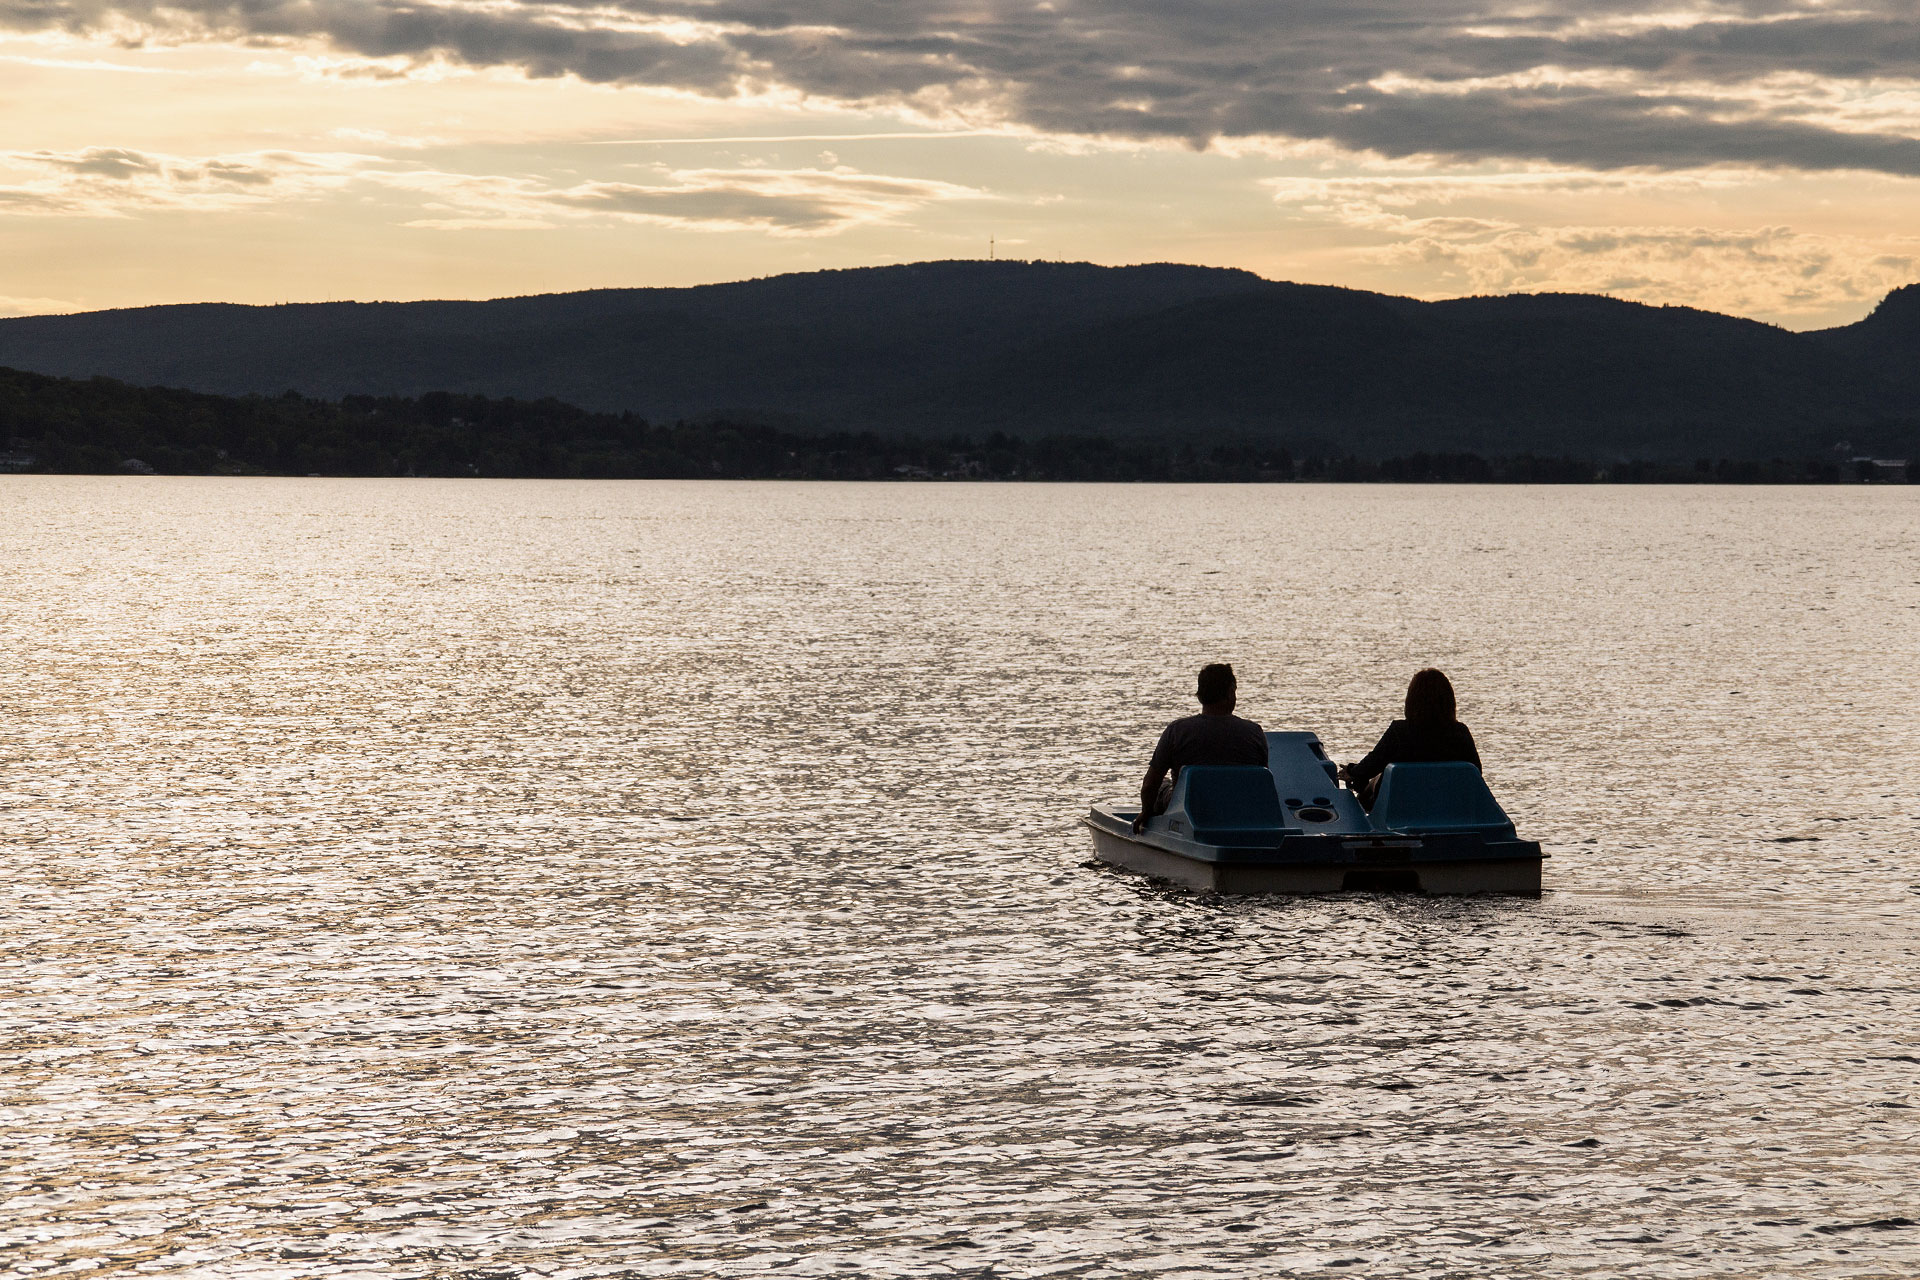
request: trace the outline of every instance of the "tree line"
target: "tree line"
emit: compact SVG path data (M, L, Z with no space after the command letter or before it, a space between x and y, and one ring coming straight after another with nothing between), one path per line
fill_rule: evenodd
M1844 458L1603 462L1574 458L1423 452L1377 460L1250 442L1203 443L1088 435L889 437L870 432L806 433L755 423L715 421L652 423L630 413L595 413L550 398L532 401L437 392L415 397L349 396L335 402L298 395L225 397L164 388L137 388L107 379L71 380L0 369L0 470L64 473L251 474L561 478L894 479L1215 482L1317 481L1594 483L1833 483L1872 479L1909 479Z

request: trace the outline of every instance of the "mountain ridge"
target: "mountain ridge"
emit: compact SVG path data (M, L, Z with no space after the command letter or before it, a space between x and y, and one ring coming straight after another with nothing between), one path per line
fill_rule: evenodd
M1710 311L1567 293L1472 296L1431 302L1362 290L1270 280L1230 267L952 261L793 274L679 289L605 289L476 301L249 305L201 303L0 320L0 367L228 394L417 396L435 392L567 401L598 412L630 412L656 421L717 416L807 430L932 435L955 431L1269 440L1319 452L1379 456L1416 449L1638 457L1805 457L1843 442L1867 449L1910 448L1920 433L1920 285L1896 290L1857 324L1804 334Z

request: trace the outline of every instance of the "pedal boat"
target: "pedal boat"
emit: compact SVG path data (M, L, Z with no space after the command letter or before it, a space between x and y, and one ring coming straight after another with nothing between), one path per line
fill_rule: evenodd
M1139 807L1129 800L1096 804L1086 818L1098 858L1107 863L1197 890L1234 894L1269 893L1405 892L1432 895L1498 894L1539 897L1543 854L1537 842L1523 841L1472 763L1392 764L1385 770L1371 815L1335 777L1336 769L1316 735L1304 732L1269 732L1269 767L1192 766L1181 770L1165 813L1151 819L1139 835L1131 829Z

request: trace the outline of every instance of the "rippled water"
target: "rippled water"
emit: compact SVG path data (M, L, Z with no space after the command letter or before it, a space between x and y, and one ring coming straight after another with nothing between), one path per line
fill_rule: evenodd
M1920 798L1914 684L1920 648L1920 489L969 486L0 478L1 1043L0 1270L231 1276L811 1275L1120 1276L1911 1276L1920 1271ZM1449 669L1502 800L1551 854L1544 900L1231 900L1179 895L1094 866L1077 819L1091 799L1129 792L1161 723L1186 711L1195 667L1234 661L1246 712L1270 728L1315 728L1347 760L1369 746L1417 665Z

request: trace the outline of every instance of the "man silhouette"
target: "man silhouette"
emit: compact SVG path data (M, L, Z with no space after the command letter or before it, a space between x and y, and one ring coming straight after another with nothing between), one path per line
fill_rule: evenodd
M1202 713L1173 721L1164 730L1153 753L1140 791L1141 809L1132 826L1136 834L1143 830L1148 818L1164 811L1180 769L1190 765L1250 765L1264 767L1268 764L1268 749L1263 729L1255 722L1232 715L1237 702L1237 682L1230 664L1208 664L1199 673L1196 692Z

